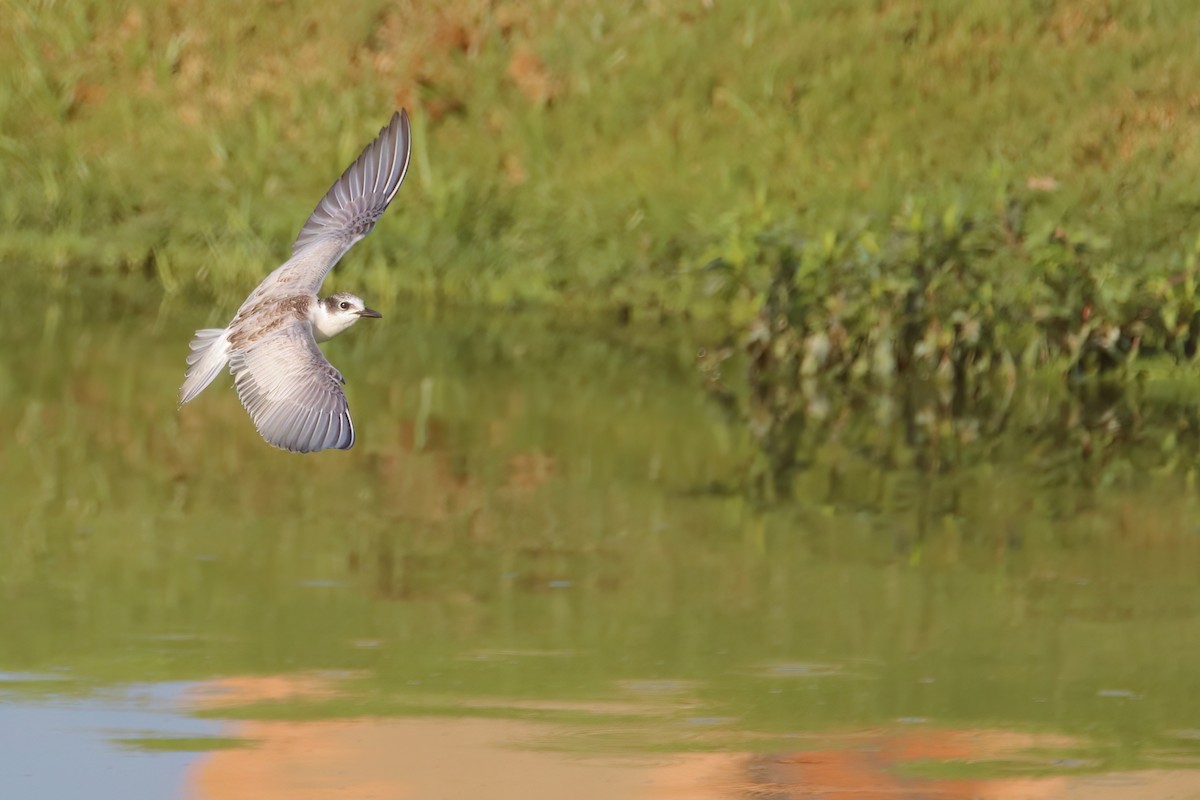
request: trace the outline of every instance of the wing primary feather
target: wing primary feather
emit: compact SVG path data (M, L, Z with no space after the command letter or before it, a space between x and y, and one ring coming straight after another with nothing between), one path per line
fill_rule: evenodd
M330 188L301 230L293 246L294 255L320 238L333 237L345 240L347 248L369 231L394 197L404 177L411 154L411 128L406 111L394 112L390 121Z
M344 423L342 415L338 414L331 418L330 431L328 437L328 447L336 449L340 449L342 443L344 430Z
M308 452L318 451L320 445L320 441L317 437L316 431L321 413L319 409L309 409L305 415L304 422L301 432L304 450Z
M325 448L328 435L328 428L330 420L330 416L328 412L320 411L315 415L311 438L311 442L313 445L313 450L320 450Z
M387 181L390 176L391 165L394 155L394 145L382 147L375 160L372 175L372 193L386 195Z
M283 432L279 434L279 440L290 450L297 451L302 449L303 432L308 410L300 406L288 406L281 415Z
M292 257L264 280L255 294L269 293L285 287L288 292L306 289L316 294L328 273L351 247L370 232L398 192L405 178L411 159L411 127L406 110L394 112L389 122L327 191L302 227L292 247Z

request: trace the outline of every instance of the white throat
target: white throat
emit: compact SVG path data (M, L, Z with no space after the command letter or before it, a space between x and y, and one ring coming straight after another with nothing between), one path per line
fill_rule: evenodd
M360 318L357 313L337 311L330 313L322 302L314 302L310 308L309 319L313 329L314 337L317 342L323 342L333 338L346 330L356 323Z

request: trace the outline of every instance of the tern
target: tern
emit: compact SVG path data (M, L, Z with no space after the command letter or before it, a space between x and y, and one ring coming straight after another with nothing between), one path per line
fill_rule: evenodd
M301 229L293 245L291 257L271 273L246 299L225 329L199 329L190 344L185 380L180 389L180 407L196 397L228 365L238 396L262 437L271 445L288 451L305 453L331 449L349 449L355 443L355 433L342 385L346 382L341 374L325 357L317 345L345 331L361 319L382 317L355 295L343 292L319 299L317 293L328 273L351 247L369 233L400 188L408 168L412 139L406 110L400 110L329 189Z

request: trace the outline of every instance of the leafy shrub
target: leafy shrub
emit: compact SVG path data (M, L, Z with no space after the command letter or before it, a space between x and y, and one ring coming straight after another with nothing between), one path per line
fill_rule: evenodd
M959 407L996 388L1011 390L1021 374L1057 366L1073 386L1096 380L1123 382L1136 374L1130 367L1153 352L1179 360L1194 358L1200 320L1196 306L1196 263L1200 246L1163 261L1115 261L1103 239L1061 224L1035 223L1021 199L1011 199L996 213L968 213L956 204L935 213L919 201L910 201L881 230L867 226L805 238L792 225L766 224L757 228L731 217L716 244L708 267L708 291L724 301L734 335L704 360L709 388L735 416L745 419L776 480L785 482L795 463L795 444L818 382L884 390L899 382L926 382L946 389ZM724 380L721 363L736 354L746 359L744 393Z

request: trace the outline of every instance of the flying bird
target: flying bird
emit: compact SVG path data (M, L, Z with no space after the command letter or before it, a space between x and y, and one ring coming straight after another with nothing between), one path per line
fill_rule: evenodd
M317 293L328 273L351 247L369 233L397 193L408 169L412 137L406 110L400 110L329 189L301 229L293 245L291 257L271 273L243 303L226 328L198 330L190 344L185 380L180 389L180 407L196 397L228 365L238 396L262 437L274 447L301 453L353 447L355 434L343 388L344 378L316 346L348 329L361 319L382 317L355 295L343 292L319 299Z

